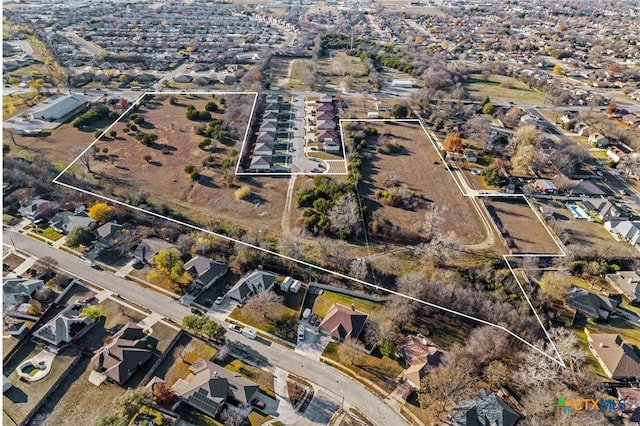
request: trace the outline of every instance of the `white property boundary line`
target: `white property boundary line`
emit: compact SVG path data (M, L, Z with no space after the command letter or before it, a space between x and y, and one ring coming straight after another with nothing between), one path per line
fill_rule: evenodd
M134 206L121 201L88 191L60 181L59 178L85 153L97 142L98 138L53 179L53 183L55 183L73 190L119 205L202 232L275 256L300 264L313 269L355 282L374 289L408 299L415 302L441 310L454 315L502 330L559 365L566 368L566 365L538 315L515 274L514 276L523 293L553 348L558 358L553 357L544 351L503 326L460 312L379 286L302 260L293 258L262 247L239 240L166 216ZM451 171L421 121L416 119L391 120L381 119L376 120L370 119L358 120L352 119L348 121L369 121L374 122L397 121L411 122L417 121L425 132L437 153L451 174ZM127 114L147 93L145 93L122 115ZM455 177L451 175L464 196L471 196L463 191ZM509 268L513 272L506 258L515 256L504 255L503 257ZM116 123L114 122L99 136L101 137ZM246 94L248 92L217 92L224 93ZM197 92L173 92L179 94L192 94ZM155 92L162 95L172 92ZM561 250L563 255L549 255L552 256L563 256L567 255ZM522 255L536 257L541 255ZM205 92L211 94L213 92Z

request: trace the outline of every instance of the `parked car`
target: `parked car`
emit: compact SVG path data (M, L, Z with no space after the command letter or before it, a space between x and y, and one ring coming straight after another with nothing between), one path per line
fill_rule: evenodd
M94 262L93 261L90 265L90 267L96 270L101 271L104 269L101 266Z
M214 303L217 305L219 305L223 302L224 298L223 296L220 296L216 298Z
M304 340L305 334L305 327L302 325L301 324L298 328L298 340L300 341Z
M236 332L241 333L242 333L243 329L235 324L231 323L229 326L229 329Z
M310 318L309 319L310 324L314 325L316 322L318 318L318 315L316 314L312 314Z
M95 300L96 300L96 296L94 295L90 296L89 296L82 300L82 303L89 303Z
M191 313L197 315L204 316L205 314L203 312L196 308L191 308Z

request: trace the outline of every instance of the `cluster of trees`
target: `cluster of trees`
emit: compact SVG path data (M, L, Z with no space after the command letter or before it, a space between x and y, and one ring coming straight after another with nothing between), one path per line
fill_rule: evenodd
M93 107L90 110L79 116L73 121L72 125L76 128L82 128L91 124L97 121L101 120L110 116L110 111L108 107L101 105Z
M508 183L508 180L500 170L499 168L495 167L488 167L481 172L481 176L484 178L485 182L489 185L498 187L502 187Z
M144 145L147 146L151 146L158 139L158 135L154 133L150 133L140 132L136 134L135 139L140 142Z
M93 231L89 228L84 226L76 226L68 233L66 241L66 245L73 248L81 246L86 246L90 245L95 238Z
M143 116L139 114L135 113L133 113L129 115L129 120L130 120L137 125L141 125L145 123L145 120Z
M184 167L184 172L188 174L190 174L189 175L193 182L197 182L200 178L201 176L200 174L194 166L190 164Z
M211 113L208 111L198 111L193 104L188 104L186 112L186 118L193 121L206 121L211 120Z
M354 195L354 186L348 183L336 183L327 176L316 176L313 180L313 186L299 191L296 195L296 200L298 208L305 208L303 212L305 230L315 236L321 233L334 234L341 238L345 238L358 233L354 228L360 218L359 207ZM345 217L339 217L342 213Z
M196 134L203 136L207 138L214 138L222 142L224 142L230 137L231 133L226 127L225 122L221 119L212 119L205 128L204 124L198 125L195 129Z
M197 332L216 342L223 342L226 333L226 329L215 321L210 319L203 315L196 315L192 314L184 317L181 324L186 328Z
M152 404L154 401L154 396L152 390L146 387L139 387L137 388L129 389L113 401L116 410L107 416L100 419L96 422L96 426L125 426L129 424L129 419L135 415L143 406Z
M423 197L411 190L404 184L399 184L399 183L383 190L378 190L375 192L375 196L382 204L394 207L398 207L406 209L413 209L417 207Z

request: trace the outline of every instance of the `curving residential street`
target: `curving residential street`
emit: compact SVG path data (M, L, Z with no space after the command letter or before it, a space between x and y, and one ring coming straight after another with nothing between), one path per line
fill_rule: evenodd
M371 422L378 425L407 425L406 420L362 385L327 365L314 361L280 345L261 339L251 340L237 333L228 333L227 337L235 353L242 353L255 364L272 371L277 367L286 370L306 379L323 390L323 394L330 397L334 402L344 400L344 406L353 406L366 415ZM90 263L60 250L55 249L47 244L10 230L3 229L3 242L5 249L13 248L39 258L50 257L58 264L57 268L97 286L111 291L125 299L146 307L180 324L183 317L191 313L189 308L168 297L136 285L107 271L98 271L90 267Z

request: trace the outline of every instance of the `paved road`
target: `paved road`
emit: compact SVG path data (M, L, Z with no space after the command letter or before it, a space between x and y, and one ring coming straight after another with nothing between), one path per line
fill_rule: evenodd
M390 407L384 403L359 383L354 381L327 365L315 362L284 347L260 339L251 340L237 333L229 332L227 336L234 349L245 353L259 365L272 368L276 366L294 373L323 388L328 392L340 398L344 395L345 404L354 406L367 415L372 422L378 425L407 425L406 421ZM124 298L147 308L177 322L190 313L188 308L165 296L143 288L106 271L97 271L91 268L89 263L65 252L56 249L44 243L21 234L5 229L3 233L3 243L9 246L14 245L20 250L40 258L49 257L58 262L58 268L89 281L100 287L110 290Z

